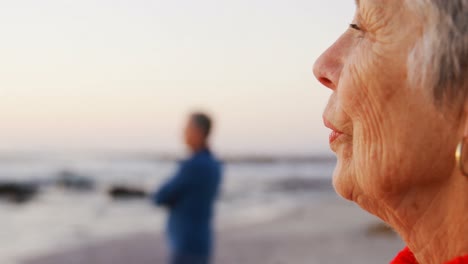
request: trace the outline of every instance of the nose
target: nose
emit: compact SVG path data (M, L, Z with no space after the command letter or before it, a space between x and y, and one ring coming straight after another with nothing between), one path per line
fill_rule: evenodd
M343 65L339 50L336 43L332 46L319 57L315 63L313 68L313 72L316 78L320 83L334 91L337 89L342 69Z

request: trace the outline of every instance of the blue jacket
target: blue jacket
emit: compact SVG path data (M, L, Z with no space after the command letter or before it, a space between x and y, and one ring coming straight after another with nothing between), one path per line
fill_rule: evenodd
M185 255L208 256L212 253L213 236L212 223L214 211L214 204L218 194L222 178L222 170L220 162L218 162L209 150L204 150L195 154L190 158L182 162L176 174L157 191L153 196L153 200L157 205L166 206L169 210L169 218L167 226L167 233L173 253Z

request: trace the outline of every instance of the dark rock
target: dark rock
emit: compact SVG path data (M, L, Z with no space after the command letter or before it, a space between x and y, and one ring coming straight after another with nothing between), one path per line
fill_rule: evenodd
M148 194L144 191L140 189L124 186L114 186L109 189L108 194L114 199L143 199L147 198Z
M35 197L39 191L39 186L34 183L8 182L4 182L0 184L0 198L4 199L10 202L21 204L21 203L25 203L29 201Z

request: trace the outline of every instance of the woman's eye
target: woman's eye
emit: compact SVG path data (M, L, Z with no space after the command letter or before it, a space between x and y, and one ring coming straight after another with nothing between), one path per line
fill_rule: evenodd
M356 24L350 24L350 28L360 31L361 31L361 28Z

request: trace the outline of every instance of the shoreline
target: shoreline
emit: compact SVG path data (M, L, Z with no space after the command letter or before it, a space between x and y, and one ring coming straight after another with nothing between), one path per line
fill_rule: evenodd
M321 203L301 204L283 214L267 220L238 226L218 226L215 264L334 264L338 263L357 264L365 264L388 263L405 246L397 235L387 231L375 232L376 226L380 226L380 221L366 213L356 206L335 196L329 196ZM55 253L22 261L21 264L73 264L77 263L98 264L121 264L128 263L143 264L166 263L167 251L164 240L162 235L155 232L141 232L135 234L89 245L83 247Z

